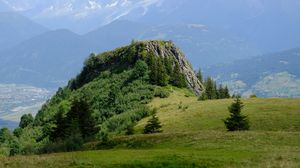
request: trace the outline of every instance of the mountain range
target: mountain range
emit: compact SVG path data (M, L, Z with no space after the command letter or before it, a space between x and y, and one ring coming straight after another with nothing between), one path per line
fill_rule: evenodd
M38 24L31 20L19 14L10 12L3 12L1 13L0 14L0 47L0 51L6 49L10 48L23 41L31 38L35 36L43 33L49 30L43 26Z
M135 39L137 40L154 39L171 39L183 49L187 54L189 59L191 59L195 67L203 66L207 64L212 64L215 62L227 62L241 56L248 57L252 52L252 56L256 54L255 49L251 49L243 42L217 30L210 29L204 25L190 24L184 24L160 26L152 26L136 22L119 20L83 35L79 35L68 30L62 30L48 31L24 41L9 49L4 50L0 52L1 63L0 74L2 76L1 82L10 83L20 83L43 87L53 87L62 86L66 80L77 73L82 65L83 60L92 52L101 52L115 48L115 47L124 45Z
M256 94L260 96L269 97L300 97L300 73L299 69L300 61L300 48L295 48L288 50L264 55L255 57L248 59L243 59L232 62L234 63L211 66L204 68L204 73L209 74L219 81L218 82L231 86L231 90L237 93L247 95L252 94Z

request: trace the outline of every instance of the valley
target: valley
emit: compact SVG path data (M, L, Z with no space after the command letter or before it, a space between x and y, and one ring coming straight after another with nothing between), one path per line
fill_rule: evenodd
M32 113L34 116L40 108L43 103L51 96L52 92L45 89L38 88L30 86L23 85L7 84L0 84L0 118L4 121L0 121L0 125L4 127L15 128L17 127L19 120L20 122L20 118L23 114Z

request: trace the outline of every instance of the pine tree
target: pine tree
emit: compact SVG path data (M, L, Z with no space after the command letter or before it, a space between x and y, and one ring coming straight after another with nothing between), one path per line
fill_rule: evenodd
M213 90L214 98L212 99L220 99L220 96L218 90L217 85L215 81L213 81L214 85L213 86Z
M157 70L156 68L157 74L157 80L156 84L160 86L165 86L167 85L169 80L169 76L168 75L164 64L163 63L162 58L159 57L157 60Z
M175 86L179 87L180 88L186 87L187 83L186 85L186 80L184 75L180 70L179 64L176 61L175 64L172 75L171 79L171 83Z
M216 92L213 79L210 77L208 77L205 82L205 91L208 99L215 99L216 97Z
M196 75L198 79L202 84L203 82L203 77L200 67Z
M77 98L73 100L70 111L67 115L66 118L69 123L68 128L68 133L75 134L79 131L79 132L82 136L85 139L90 137L96 134L98 130L96 127L96 123L94 118L92 116L92 111L91 111L88 103L82 98Z
M56 114L54 118L55 119L55 123L56 127L52 130L50 132L50 140L53 141L63 140L67 135L66 134L66 130L65 130L67 126L67 122L65 118L65 115L63 110L59 109L59 110Z
M173 68L172 57L165 56L163 60L167 74L169 75L173 74L172 73Z
M230 98L231 97L229 91L228 87L226 86L225 85L224 92L224 98Z
M158 133L163 131L160 128L162 127L157 116L156 115L152 115L152 116L148 121L144 129L144 133L147 134Z
M233 103L228 108L228 109L230 113L230 117L229 117L223 121L228 130L229 131L250 130L249 129L249 122L247 118L247 116L242 115L241 112L242 108L244 107L242 102L241 101L239 97L237 97Z
M156 84L157 82L158 75L157 72L157 68L156 59L154 55L149 55L147 62L148 65L150 70L150 74L149 75L150 81L152 84Z

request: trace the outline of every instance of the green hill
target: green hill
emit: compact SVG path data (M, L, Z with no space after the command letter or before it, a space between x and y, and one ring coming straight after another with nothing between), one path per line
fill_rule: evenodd
M196 97L190 95L189 91L173 88L169 89L173 91L167 99L156 98L148 105L158 107L158 116L162 124L163 133L148 135L141 134L141 131L147 119L146 118L139 122L134 129L136 134L128 136L114 136L113 140L114 142L109 148L97 145L99 142L89 143L85 145L85 150L96 149L98 150L54 154L35 156L20 156L8 158L1 158L0 166L15 167L26 165L29 167L299 167L300 163L300 124L299 120L300 108L300 99L263 99L259 98L247 99L242 99L245 105L243 112L249 116L251 126L250 131L240 132L227 132L221 120L228 116L227 106L233 101L229 99L225 100L197 101Z
M219 100L199 101L196 95L200 95L204 88L202 84L197 78L190 64L186 59L183 53L170 41L142 41L110 51L99 54L93 54L84 62L84 66L79 74L75 78L71 79L66 87L60 88L52 98L46 102L36 116L26 115L22 116L19 127L12 132L7 129L0 129L0 154L7 157L0 158L0 167L147 167L275 167L279 165L285 167L299 167L299 142L300 136L299 99L244 99L245 106L244 113L249 116L251 131L239 132L227 132L222 121L229 115L227 108L231 103L231 99ZM162 124L162 133L148 135L142 134L146 123L154 113ZM18 155L31 155L33 154L43 154L34 156L15 156Z

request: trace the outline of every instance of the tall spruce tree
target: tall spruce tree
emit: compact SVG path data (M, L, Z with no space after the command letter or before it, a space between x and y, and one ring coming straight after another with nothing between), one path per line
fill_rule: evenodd
M237 97L233 103L228 108L228 109L230 113L230 117L226 118L224 121L224 123L228 131L236 131L245 130L249 130L249 122L247 118L248 117L243 115L242 116L241 111L244 106L239 97Z

